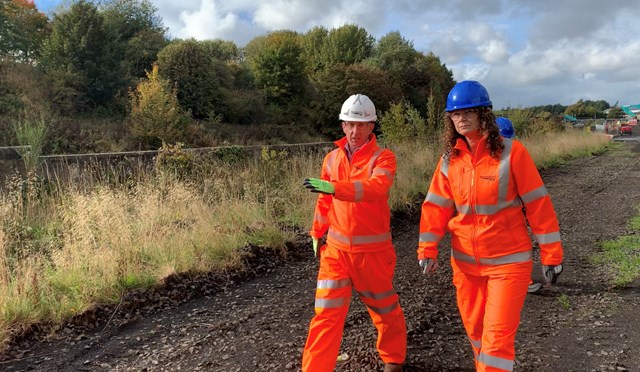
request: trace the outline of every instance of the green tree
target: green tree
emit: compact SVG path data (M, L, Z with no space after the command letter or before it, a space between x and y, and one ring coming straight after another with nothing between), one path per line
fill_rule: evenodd
M118 57L122 62L130 84L132 79L145 78L146 70L150 69L157 57L157 53L167 44L166 37L166 29L163 25L161 17L157 14L159 10L148 0L108 0L101 3L101 12L104 17L105 28L113 41L113 47L117 48L114 52L119 53Z
M304 96L306 80L302 58L302 49L300 45L299 36L296 32L284 30L272 32L266 35L255 38L246 46L246 57L253 72L256 87L263 92L268 103L283 107L289 105L293 102L299 102Z
M16 62L32 63L37 59L42 43L48 32L48 18L43 14L38 11L33 3L23 0L0 0L0 59L8 60Z
M48 74L55 75L54 81L59 85L53 89L62 101L73 101L73 107L82 109L85 96L89 106L107 106L112 103L116 92L123 86L123 74L120 61L115 47L109 33L104 29L104 19L94 4L83 0L79 0L63 13L56 14L52 23L52 30L50 35L44 42L40 67Z
M442 64L439 58L432 53L426 55L419 54L416 58L415 62L406 69L400 83L403 89L402 93L408 100L423 116L427 116L428 109L426 104L433 95L434 104L438 114L444 111L447 94L455 84L452 71Z
M326 41L329 32L324 26L316 26L308 31L302 36L301 41L303 52L302 58L305 63L307 73L310 75L314 74L320 71L325 67L322 58L322 48Z
M152 71L147 73L148 80L140 82L135 91L131 95L131 110L129 119L130 129L132 134L144 148L157 148L163 143L176 143L183 137L188 117L179 104L175 92L171 90L169 82L159 76L158 67L153 65Z
M626 113L619 107L615 106L610 109L607 115L607 118L614 119L624 118L626 115Z
M367 61L374 66L389 72L395 76L401 77L408 67L414 63L419 54L414 48L412 43L404 39L398 31L394 31L387 34L380 39L374 49L373 56Z
M202 46L206 52L210 57L220 61L229 62L236 61L240 61L242 56L241 51L233 41L227 41L219 39L214 40L205 40L201 42Z
M177 90L177 97L182 107L190 111L195 118L202 119L209 118L224 112L224 96L220 86L220 81L216 73L212 59L203 46L194 39L176 41L170 44L160 51L158 55L158 66L160 75L171 82Z
M327 66L338 64L352 64L361 62L372 55L375 40L364 28L351 24L330 30L321 49L321 61L322 65Z
M416 109L404 99L402 102L392 104L388 110L381 115L380 122L380 129L385 143L389 144L406 142L417 137L422 139L426 139L425 126L425 122Z

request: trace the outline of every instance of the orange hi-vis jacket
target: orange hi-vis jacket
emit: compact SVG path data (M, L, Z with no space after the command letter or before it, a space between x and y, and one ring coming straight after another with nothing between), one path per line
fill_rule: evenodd
M388 204L389 192L395 176L396 168L396 158L392 151L378 147L375 135L371 133L369 141L354 153L350 161L347 154L347 137L335 142L338 148L333 150L324 158L321 176L322 180L330 181L336 190L333 195L319 194L315 209L314 219L310 235L316 238L322 238L327 232L327 243L341 250L353 253L371 252L393 247L390 229L390 210Z
M458 156L450 159L441 158L434 173L428 193L422 206L418 258L436 258L438 244L448 229L451 233L452 257L463 262L480 265L498 265L531 261L531 244L526 223L528 219L532 231L539 244L542 265L557 265L563 262L563 250L560 239L559 226L551 200L537 169L526 148L517 140L503 139L504 148L497 159L491 156L486 146L486 135L478 144L475 157L471 153L463 139L458 139L455 148L459 150ZM526 208L526 221L522 209L522 202Z

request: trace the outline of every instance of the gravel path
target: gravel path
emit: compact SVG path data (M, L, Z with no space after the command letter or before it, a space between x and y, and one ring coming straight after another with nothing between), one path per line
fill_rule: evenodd
M291 244L285 257L254 248L247 249L247 259L253 268L249 273L172 278L163 289L127 293L119 305L98 308L73 320L53 334L44 326L12 344L0 358L0 371L81 371L298 371L309 320L312 316L317 263L312 257L309 240L303 237L299 243ZM583 158L542 173L559 217L566 258L565 270L557 286L527 298L517 339L516 371L640 371L640 299L639 280L627 289L614 289L607 284L607 272L589 258L600 250L599 242L627 233L626 222L635 212L635 205L640 204L640 143L627 143L602 155ZM472 354L457 312L446 245L441 246L441 267L436 275L425 277L420 274L416 259L419 217L416 212L394 217L394 241L398 254L396 286L408 323L408 356L404 371L473 371ZM348 317L341 349L345 360L336 366L339 371L382 371L375 349L375 330L362 303L354 296ZM534 266L534 277L541 279L537 262Z

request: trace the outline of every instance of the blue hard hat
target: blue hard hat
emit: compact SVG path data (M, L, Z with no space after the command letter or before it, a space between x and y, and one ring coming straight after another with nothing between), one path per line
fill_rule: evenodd
M477 107L491 107L492 105L487 90L478 81L467 80L456 84L451 90L448 95L446 105L446 111L449 112L461 109Z
M499 132L501 136L507 138L511 138L515 136L515 134L512 122L507 118L503 117L499 117L497 118L496 119L496 123L499 129Z

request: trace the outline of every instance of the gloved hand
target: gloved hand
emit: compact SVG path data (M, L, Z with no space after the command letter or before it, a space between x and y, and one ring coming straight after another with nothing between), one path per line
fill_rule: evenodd
M303 185L312 192L316 193L333 194L335 190L333 185L329 182L315 178L308 178L304 180Z
M436 271L439 266L438 262L434 259L428 258L420 260L419 259L419 264L422 270L422 273L426 275L427 274L431 274Z
M317 238L313 237L312 236L313 247L314 255L318 260L320 257L319 253L318 244L319 240Z
M547 284L555 284L559 276L563 271L563 265L562 263L558 265L542 265L542 271L544 279Z

